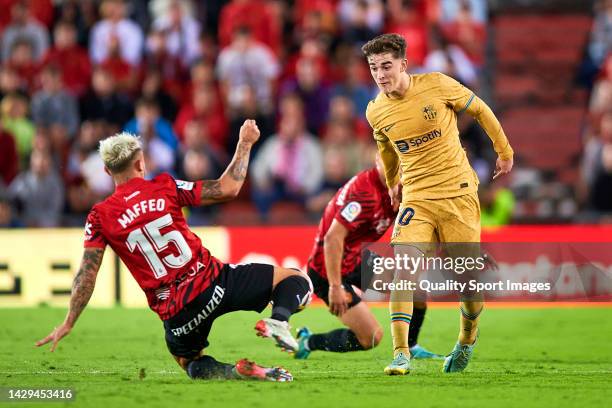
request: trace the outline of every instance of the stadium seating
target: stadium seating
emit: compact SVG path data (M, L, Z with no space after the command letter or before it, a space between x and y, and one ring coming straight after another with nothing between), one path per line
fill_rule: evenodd
M587 41L592 22L591 16L577 14L565 15L554 14L534 15L499 15L494 21L495 74L493 84L496 106L504 127L514 146L518 165L533 168L548 176L543 185L531 186L524 197L520 197L515 213L515 221L525 222L546 216L553 221L562 218L554 205L563 201L572 195L572 188L578 180L578 162L582 147L581 134L585 124L587 92L577 87L574 80L582 58L581 54Z

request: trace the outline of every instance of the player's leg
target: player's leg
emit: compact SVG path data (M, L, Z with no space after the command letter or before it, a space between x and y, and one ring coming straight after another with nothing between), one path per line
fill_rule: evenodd
M392 290L390 294L389 307L391 329L393 348L393 360L383 371L389 375L403 375L409 373L410 369L410 355L408 341L408 335L413 312L413 294L411 290ZM409 247L396 247L395 252L396 256L401 256L406 255L410 257L414 257L419 255L419 251L415 248ZM402 283L400 281L410 281L409 271L403 271L397 270L394 279L394 284Z
M417 342L427 309L427 303L423 301L413 301L413 312L408 335L408 342L411 358L416 359L443 359L444 356L432 352L426 349Z
M272 292L270 299L273 305L270 318L261 319L255 326L258 335L264 337L273 338L279 347L286 351L293 352L297 351L299 347L298 343L295 338L291 335L290 328L288 321L291 315L304 309L310 302L312 294L312 284L309 277L305 274L298 270L278 267L274 267L273 274Z
M203 351L209 344L207 339L212 327L214 319L222 314L224 305L222 301L213 312L208 315L202 321L198 322L197 317L214 296L219 296L215 292L217 286L224 287L222 274L220 278L171 318L163 322L165 331L165 340L169 351L176 361L185 371L191 379L237 379L234 369L234 365L220 362L209 356L204 356Z
M420 330L424 320L426 309L426 302L414 301L413 304L413 311L408 337L408 344L410 349L411 349L418 344L418 337L420 333Z
M443 367L443 372L460 372L466 369L472 356L474 349L476 345L479 332L478 326L480 314L484 306L484 302L480 301L463 301L461 305L460 329L459 338L450 354L445 359Z
M365 350L375 347L380 343L383 331L375 317L352 286L348 282L343 282L345 290L351 299L348 305L348 310L339 318L347 328L339 328L326 333L313 334L306 328L302 328L298 333L299 350L295 354L296 359L306 359L312 351L318 350L332 352L347 352ZM328 282L313 272L311 276L315 293L328 305Z
M238 378L234 370L235 365L217 361L213 357L206 355L200 354L192 358L189 358L173 355L178 364L182 367L190 378L195 379L236 379Z
M273 303L271 318L260 319L256 324L255 328L259 336L274 339L277 345L283 349L292 352L296 350L298 346L297 342L290 332L288 321L291 315L301 310L310 302L311 294L311 283L307 275L297 270L277 267L267 264L250 263L237 265L229 264L225 266L226 270L225 276L228 289L228 311L247 310L262 312L269 303Z
M223 363L218 361L211 356L202 354L194 358L186 358L177 356L173 356L177 362L186 372L189 377L193 379L228 379L233 380L250 379L281 382L293 381L292 375L284 369L279 367L268 368L260 366L253 362L246 359L239 360L234 364Z
M341 321L347 328L339 328L326 333L316 334L310 334L306 336L300 336L300 341L303 341L303 346L301 343L300 352L303 348L309 352L318 350L332 352L347 352L367 350L377 346L382 339L383 331L375 317L364 302L361 302L357 305L349 308L340 318Z
M373 314L365 302L361 302L351 308L341 316L340 320L353 332L360 345L363 350L367 350L375 347L382 341L383 333L382 328Z
M217 280L175 315L163 322L165 333L165 339L169 352L191 379L235 379L252 378L273 381L292 381L292 375L282 368L269 368L261 367L247 360L241 360L234 364L220 362L210 356L204 355L203 351L209 344L207 339L215 319L228 311L225 295L225 289L229 289L223 271ZM218 305L214 310L210 310L211 301L215 301Z
M449 243L447 250L452 257L475 258L480 256L480 208L477 193L473 193L445 200L447 204L444 210L453 215L440 229L441 242ZM480 316L484 306L484 300L480 294L462 293L460 305L460 328L457 342L445 361L443 368L444 372L457 372L462 371L467 367L478 337ZM462 279L478 278L477 271L466 271L461 274Z
M430 212L426 202L413 201L408 205L402 205L399 211L392 236L391 242L394 247L395 257L400 259L409 258L418 258L428 250L428 245L436 240L435 229L435 215ZM394 359L384 370L387 375L398 375L407 374L410 369L409 361L410 357L408 338L413 312L413 290L391 290L389 306ZM404 281L416 282L414 271L403 269L397 269L394 278L394 283L400 283Z
M272 314L271 318L278 320L288 321L291 315L304 309L310 303L312 294L312 283L309 276L299 270L278 267L274 267L273 286L271 299L273 302Z

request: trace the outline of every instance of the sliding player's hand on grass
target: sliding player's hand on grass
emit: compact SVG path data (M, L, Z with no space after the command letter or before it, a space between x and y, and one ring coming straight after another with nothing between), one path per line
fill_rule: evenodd
M55 328L48 336L38 341L36 344L37 348L53 341L50 352L53 352L56 348L59 341L70 333L75 323L88 303L94 291L96 279L104 254L105 248L95 247L85 247L80 267L73 281L69 310L64 321L60 326Z
M337 316L341 316L348 309L347 296L346 292L342 285L330 285L329 290L328 296L329 300L329 308L331 313Z
M505 160L498 157L496 163L496 168L493 177L493 181L501 175L507 174L512 170L513 164L513 158L512 158Z
M50 350L52 353L56 348L60 340L70 333L73 327L64 321L60 326L55 328L49 335L35 343L37 347L39 347L44 345L50 342L54 342L53 343Z

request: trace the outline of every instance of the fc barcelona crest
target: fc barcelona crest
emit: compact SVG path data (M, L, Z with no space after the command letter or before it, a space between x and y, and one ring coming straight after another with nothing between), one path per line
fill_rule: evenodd
M437 113L438 112L434 109L433 105L428 105L423 108L423 114L425 119L428 120L432 120L436 119Z

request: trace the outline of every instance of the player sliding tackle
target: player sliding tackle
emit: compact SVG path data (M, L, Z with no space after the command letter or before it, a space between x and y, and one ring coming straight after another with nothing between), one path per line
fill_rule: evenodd
M362 259L361 246L366 243L378 241L386 232L397 214L399 202L392 203L385 183L383 165L377 154L376 167L359 173L340 188L326 207L308 263L308 273L313 283L314 292L328 304L330 312L338 317L347 328L337 329L327 333L313 334L305 327L298 331L299 351L295 353L295 358L306 359L312 351L318 350L334 352L345 352L371 349L378 345L382 337L382 329L371 311L353 287L365 289L370 281L372 269L366 268L368 275L362 277ZM410 327L408 342L412 358L437 358L442 357L424 349L417 342L418 336L426 311L426 304L422 302L415 305L413 323Z
M380 91L377 97L369 103L366 114L383 160L387 185L392 189L392 196L397 195L400 180L403 187L402 202L391 239L399 254L413 256L421 255L414 243L473 243L480 243L480 207L477 194L478 180L460 143L456 115L465 111L475 118L488 135L498 156L494 178L511 171L513 164L513 151L498 121L488 106L469 90L453 79L440 73L413 75L407 73L406 44L404 38L396 34L384 34L365 44L362 49L368 61L372 76ZM406 374L410 370L407 338L413 312L411 293L393 293L390 303L391 323L395 359L384 371L388 374ZM479 318L484 303L478 300L466 301L464 297L461 309L461 326L458 341L443 366L445 372L463 371L468 364L477 339Z
M223 264L203 247L200 238L189 229L181 210L183 206L209 205L230 200L237 196L246 178L251 147L259 139L259 130L253 120L246 120L240 130L239 141L232 161L220 179L191 182L175 180L168 174L162 174L149 181L145 180L146 168L140 138L124 133L110 137L100 142L100 152L106 171L114 180L116 187L112 195L92 208L86 223L83 261L74 280L69 310L63 323L35 345L40 346L52 342L51 352L55 350L60 340L70 333L93 293L97 275L107 244L117 253L145 293L150 307L163 321L167 348L189 377L196 379L220 378L231 379L247 378L275 381L292 381L292 374L281 368L266 368L244 359L234 364L222 363L203 353L214 320L221 315L238 310L251 310L260 312L272 301L274 305L271 317L257 321L256 328L258 335L274 339L277 345L288 351L297 351L298 345L289 330L288 318L310 302L311 284L308 276L298 271L264 264Z

